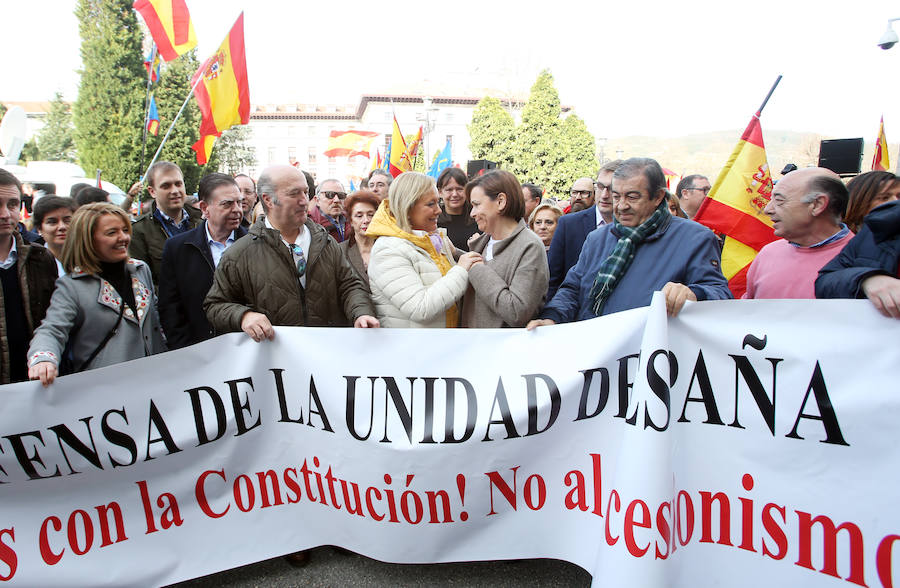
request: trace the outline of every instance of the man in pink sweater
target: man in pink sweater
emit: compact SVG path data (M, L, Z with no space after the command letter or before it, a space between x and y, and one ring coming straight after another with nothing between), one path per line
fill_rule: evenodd
M841 252L844 246L854 235L842 221L848 202L848 191L836 173L823 168L807 168L789 173L775 185L771 199L764 211L773 221L774 235L781 238L763 247L754 259L747 274L747 290L742 298L757 299L815 298L814 285L819 270Z

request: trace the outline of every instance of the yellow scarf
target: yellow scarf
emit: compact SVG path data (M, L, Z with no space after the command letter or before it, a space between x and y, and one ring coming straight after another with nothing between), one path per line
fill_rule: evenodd
M403 231L398 226L395 218L390 212L388 199L384 199L379 206L366 232L367 236L377 238L381 236L388 236L401 238L426 251L431 259L435 263L442 275L446 275L452 266L450 259L445 255L438 253L429 235L417 235ZM446 327L453 328L458 327L459 317L459 311L457 305L453 304L445 313ZM440 228L439 232L443 239L445 232Z

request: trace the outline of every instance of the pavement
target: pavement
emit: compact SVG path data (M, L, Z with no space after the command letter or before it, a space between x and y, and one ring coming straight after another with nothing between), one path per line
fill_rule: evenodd
M421 587L436 586L510 588L549 587L588 587L592 581L588 572L573 564L557 560L544 559L434 564L393 564L381 562L348 552L342 553L331 547L321 547L313 550L309 564L301 568L295 568L279 557L173 585L178 588L247 587L271 587L275 588L344 586L349 587Z

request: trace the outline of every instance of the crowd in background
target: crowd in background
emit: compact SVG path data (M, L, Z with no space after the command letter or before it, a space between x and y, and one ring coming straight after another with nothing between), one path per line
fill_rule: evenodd
M131 199L116 207L98 187L76 186L71 197L44 194L30 202L32 227L20 223L27 189L9 172L0 171L0 276L2 280L2 382L38 379L48 386L57 375L91 369L197 343L221 333L243 331L257 341L274 337L274 326L353 326L361 328L533 328L645 306L654 292L662 290L670 316L676 316L687 301L721 300L733 297L721 268L722 236L692 220L712 189L708 178L690 174L670 193L659 164L650 158L605 162L595 178L574 178L567 200L543 194L540 186L520 183L512 173L498 169L468 178L460 168L448 168L435 180L421 173L372 171L361 190L348 194L342 181L331 178L315 184L312 176L289 165L270 166L256 178L215 173L202 177L192 204L178 165L157 161L147 173L148 208L134 220L127 214ZM828 169L810 168L791 172L776 183L766 213L773 223L776 240L762 250L748 270L746 298L868 297L882 314L900 318L900 178L888 172L863 173L846 184ZM129 195L138 195L144 186L135 183Z

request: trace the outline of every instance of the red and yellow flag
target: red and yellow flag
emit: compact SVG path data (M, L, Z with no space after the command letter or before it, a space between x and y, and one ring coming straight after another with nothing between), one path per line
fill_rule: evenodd
M197 45L197 40L185 0L135 0L133 6L142 16L158 49L158 53L163 60L168 62L187 52Z
M404 160L408 165L410 170L412 170L414 166L417 153L422 143L423 137L423 127L420 126L415 137L413 139L409 144L405 153Z
M359 155L369 157L369 153L372 142L379 134L374 132L354 130L347 131L331 131L324 155L330 157L346 156L351 157Z
M388 170L392 177L397 177L403 172L411 170L407 153L407 146L404 137L399 128L396 116L393 117L393 127Z
M241 13L227 36L214 55L205 61L193 76L192 83L195 87L195 96L202 115L200 130L201 138L192 147L197 153L197 162L202 165L207 162L216 137L234 125L245 124L249 121L250 103L244 40L243 13Z
M739 298L746 291L746 274L753 259L763 246L775 240L771 220L763 211L771 197L773 185L768 166L758 112L753 117L694 219L716 232L726 236L722 254L722 270L735 297Z
M881 118L878 136L875 146L875 151L872 164L871 171L890 171L890 164L887 141L884 132L883 115Z

